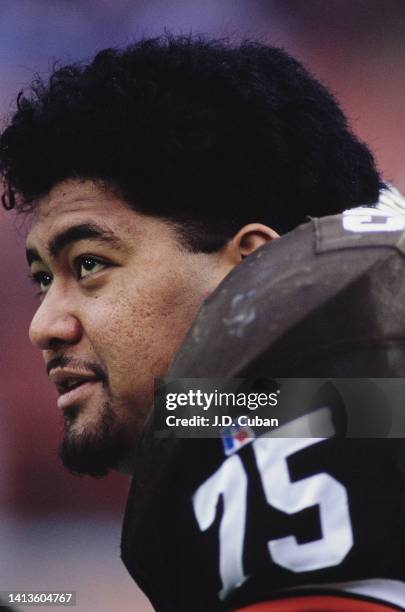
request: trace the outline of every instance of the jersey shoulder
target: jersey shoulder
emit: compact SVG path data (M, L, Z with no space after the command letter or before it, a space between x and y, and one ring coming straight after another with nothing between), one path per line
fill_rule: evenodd
M405 293L404 238L405 216L395 215L372 208L361 208L348 211L340 215L312 220L286 235L257 250L230 273L203 306L173 363L169 375L175 377L240 376L265 353L281 346L288 334L288 346L308 347L308 336L313 336L312 345L316 348L316 340L329 346L345 337L360 343L367 337L378 337L379 342L403 333L401 323L405 314ZM282 365L278 358L279 370L273 372L272 376L284 376L288 364ZM352 320L352 326L342 324ZM381 371L377 376L389 375ZM300 376L299 372L286 375ZM393 295L398 296L394 304Z

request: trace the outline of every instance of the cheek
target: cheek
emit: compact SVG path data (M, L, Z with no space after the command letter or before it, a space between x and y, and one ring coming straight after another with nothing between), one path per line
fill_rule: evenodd
M143 299L128 299L128 292L118 294L116 298L102 304L98 301L88 325L88 338L92 344L96 354L107 370L111 385L119 384L121 388L147 384L156 376L161 376L165 371L176 347L181 340L188 326L185 322L175 291L163 291L158 287L154 292L150 290L143 295Z
M108 373L111 391L114 396L134 401L138 397L151 392L154 378L164 375L176 351L188 330L203 298L190 291L187 279L178 274L163 272L157 269L153 276L144 280L138 278L136 284L118 288L110 296L93 300L88 312L93 308L93 314L89 324L88 336L98 357L102 362Z
M88 321L88 335L95 348L97 353L105 362L108 368L116 364L122 366L129 357L140 348L140 343L144 344L146 316L145 310L138 305L125 294L119 294L108 300L98 301Z

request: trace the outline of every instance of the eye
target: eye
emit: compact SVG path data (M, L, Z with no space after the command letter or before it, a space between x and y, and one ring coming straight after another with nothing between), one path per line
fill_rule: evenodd
M39 271L34 273L30 276L35 285L39 287L39 293L45 293L49 288L52 282L52 275L44 271Z
M75 266L78 276L79 280L89 276L98 272L104 269L107 265L107 263L95 257L86 255L78 257L75 262Z

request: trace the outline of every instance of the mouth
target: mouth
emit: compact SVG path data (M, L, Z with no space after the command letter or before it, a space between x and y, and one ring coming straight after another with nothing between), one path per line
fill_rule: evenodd
M57 402L58 407L63 411L72 406L83 403L91 394L96 386L102 382L93 372L83 372L71 371L58 368L51 371L49 376L51 380L55 385L59 396Z
M57 401L57 405L59 409L64 411L73 406L77 406L82 403L89 398L94 389L95 385L101 384L101 381L95 380L82 382L70 389L60 394Z

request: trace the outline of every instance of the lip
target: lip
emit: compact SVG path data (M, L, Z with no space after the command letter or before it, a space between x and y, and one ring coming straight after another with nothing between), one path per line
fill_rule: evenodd
M72 379L79 382L93 381L99 379L93 372L75 369L65 368L58 367L51 370L49 374L50 379L57 387L62 388L61 394L63 391L63 386L67 384Z
M87 399L90 394L93 390L95 385L101 382L100 378L94 372L87 370L82 370L65 367L58 367L53 369L49 373L49 378L55 385L59 394L57 402L58 407L63 410L80 403Z
M95 385L100 384L101 380L95 379L93 380L85 380L78 386L71 390L69 390L59 396L57 400L57 405L60 410L65 410L73 405L78 405L76 404L83 403L89 397L94 390Z

